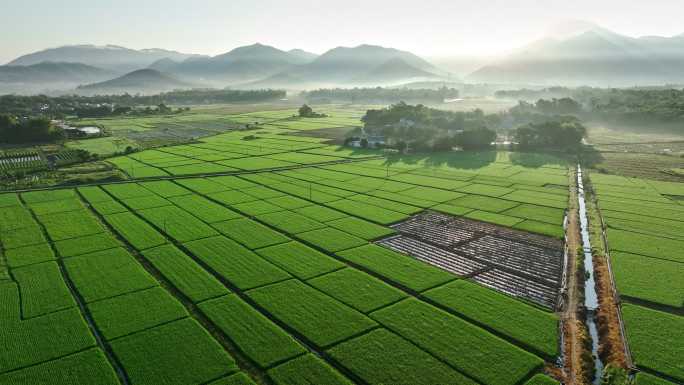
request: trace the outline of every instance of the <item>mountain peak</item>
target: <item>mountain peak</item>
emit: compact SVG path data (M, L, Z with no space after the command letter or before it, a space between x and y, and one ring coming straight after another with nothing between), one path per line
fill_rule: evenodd
M549 27L546 31L545 36L553 39L564 40L584 33L591 30L601 29L600 26L592 22L584 20L567 20Z
M481 68L469 76L470 81L488 83L545 84L616 86L642 84L677 83L684 79L684 74L680 69L684 62L684 39L657 37L635 38L619 34L591 23L583 22L576 22L565 28L558 28L555 39L548 38L527 47L492 64Z
M24 55L10 62L9 65L31 65L46 61L80 63L124 73L137 69L146 67L158 60L167 57L177 61L181 61L193 56L193 55L159 49L136 50L116 45L110 45L98 46L90 44L81 44L47 49Z

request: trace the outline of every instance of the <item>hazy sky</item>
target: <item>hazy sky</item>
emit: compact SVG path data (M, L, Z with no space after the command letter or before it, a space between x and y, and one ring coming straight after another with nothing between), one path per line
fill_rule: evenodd
M631 36L652 35L670 36L684 33L684 25L680 22L684 9L684 0L652 0L645 2L633 0L412 0L173 0L0 0L0 63L4 63L20 55L49 47L71 44L114 44L134 48L156 47L211 55L225 52L237 46L259 42L284 49L301 48L318 53L339 45L350 46L366 43L384 45L412 51L425 56L487 55L518 47L542 36L549 27L565 20L578 19L592 21L617 32Z

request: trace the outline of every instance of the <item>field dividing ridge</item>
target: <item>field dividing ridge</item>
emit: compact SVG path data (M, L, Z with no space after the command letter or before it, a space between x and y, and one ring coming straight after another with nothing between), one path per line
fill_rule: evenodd
M79 293L70 277L63 260L60 256L58 251L53 245L53 252L57 257L57 261L61 275L77 305L81 315L86 322L91 333L100 349L104 354L108 362L114 369L119 381L123 385L129 385L130 381L128 376L121 363L113 353L111 346L108 344L96 325L90 313L84 300ZM31 214L35 222L38 223L47 238L50 237L45 227L37 217L35 213L31 209ZM21 195L19 197L22 205L26 204Z

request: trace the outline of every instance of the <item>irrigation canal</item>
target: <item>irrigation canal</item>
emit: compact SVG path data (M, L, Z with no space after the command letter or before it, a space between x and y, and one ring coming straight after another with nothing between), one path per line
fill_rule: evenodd
M593 256L592 252L588 226L588 222L582 176L582 169L578 163L577 170L577 175L578 197L580 226L584 258L584 267L587 277L584 283L584 305L586 309L586 324L590 334L592 349L592 355L594 356L595 374L594 385L600 384L604 366L598 354L599 344L599 336L596 321L596 312L599 305L594 276L593 261Z

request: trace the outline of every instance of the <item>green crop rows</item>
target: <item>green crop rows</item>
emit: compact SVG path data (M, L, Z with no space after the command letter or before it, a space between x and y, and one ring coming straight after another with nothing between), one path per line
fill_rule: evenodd
M640 373L637 378L639 383L650 384L670 383L662 378L673 379L675 383L684 381L684 368L680 355L684 348L684 319L682 311L684 304L684 255L682 251L684 247L684 205L680 205L684 194L683 183L664 182L610 175L591 174L591 182L606 229L608 250L616 287L623 303L621 307L628 344L637 367L646 369L650 374Z
M358 125L358 116L337 116L334 109L331 117L316 121L291 118L292 111L270 111L230 116L237 125L262 121L255 139L243 140L244 132L227 132L182 145L138 152L108 160L137 181L0 196L0 346L11 348L0 351L0 383L116 384L122 372L131 384L352 384L468 384L495 385L549 380L540 375L544 363L554 363L558 354L557 316L372 242L396 233L390 226L428 208L562 238L568 179L567 164L551 155L527 164L502 153L454 154L454 159L426 158L417 154L394 160L374 151L345 149L325 144L321 139L279 134L310 129ZM676 296L669 296L649 295L648 300L676 304ZM678 373L656 368L658 359L642 365L675 377ZM675 263L666 248L656 257L664 263ZM637 265L625 268L623 274L634 274ZM109 122L120 129L132 122ZM647 296L634 288L631 296Z

